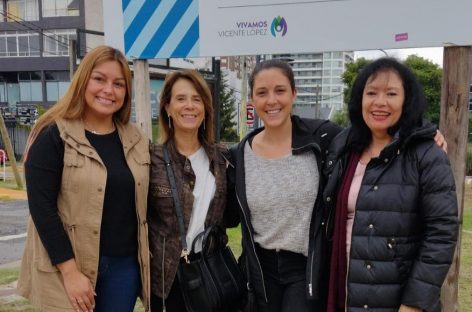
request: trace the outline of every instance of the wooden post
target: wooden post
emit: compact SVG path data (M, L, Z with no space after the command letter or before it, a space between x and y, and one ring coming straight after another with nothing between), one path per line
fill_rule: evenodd
M239 114L240 112L240 125L239 134L240 140L242 140L246 134L247 130L247 110L246 105L248 92L247 83L248 85L247 74L247 67L246 56L242 56L241 55L240 60L242 66L242 79L241 100L241 104Z
M15 155L12 146L4 120L3 115L0 110L0 133L3 140L8 157L12 170L14 174L18 189L23 189L23 186L21 178L17 167Z
M458 281L460 265L460 254L462 223L464 200L464 191L468 125L469 88L471 80L471 46L466 47L448 47L444 48L443 66L443 74L441 96L440 129L447 141L448 145L448 153L455 179L457 196L459 208L459 233L456 250L451 267L442 288L441 297L444 312L455 312L459 311L458 302Z
M152 141L152 130L150 96L150 88L149 67L148 60L143 60L137 59L133 61L134 69L134 78L135 86L134 90L135 96L135 103L136 123L143 131L146 136Z
M71 39L70 41L69 39L69 50L68 48L69 56L69 66L70 76L70 80L72 83L72 79L75 72L77 61L77 57L76 48L77 50L76 44L76 40Z

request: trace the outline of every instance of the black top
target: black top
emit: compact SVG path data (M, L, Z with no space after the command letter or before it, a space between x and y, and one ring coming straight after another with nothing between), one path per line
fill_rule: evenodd
M46 128L40 133L30 149L25 164L25 173L30 213L42 242L53 264L58 264L74 257L73 251L69 239L58 214L57 199L61 186L64 152L64 143L61 138L57 126L54 124ZM101 227L100 254L110 256L124 256L136 254L138 246L137 239L137 219L135 205L135 195L134 180L125 158L121 141L117 131L106 135L97 135L86 131L85 135L100 156L107 169L107 178Z

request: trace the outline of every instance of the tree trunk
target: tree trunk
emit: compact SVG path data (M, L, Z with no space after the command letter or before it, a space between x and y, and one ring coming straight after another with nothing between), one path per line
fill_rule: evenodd
M442 288L441 297L444 312L454 312L459 311L458 302L458 281L460 265L460 256L464 195L464 190L468 126L469 91L471 79L471 46L465 47L444 47L443 69L444 67L442 84L441 97L440 129L447 141L448 145L448 154L454 175L459 209L459 232L456 250L451 267Z

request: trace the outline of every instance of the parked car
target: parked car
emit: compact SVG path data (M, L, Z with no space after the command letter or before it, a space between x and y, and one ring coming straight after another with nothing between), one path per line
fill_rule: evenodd
M0 165L3 165L4 161L8 161L8 157L6 151L2 149L0 149Z

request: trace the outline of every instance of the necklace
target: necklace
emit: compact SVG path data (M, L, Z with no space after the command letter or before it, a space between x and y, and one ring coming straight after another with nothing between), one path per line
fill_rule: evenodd
M90 127L85 123L84 122L85 129L93 134L98 135L102 135L109 134L115 131L116 127L114 123L112 124L112 128L109 130L103 131L99 131L95 130Z

